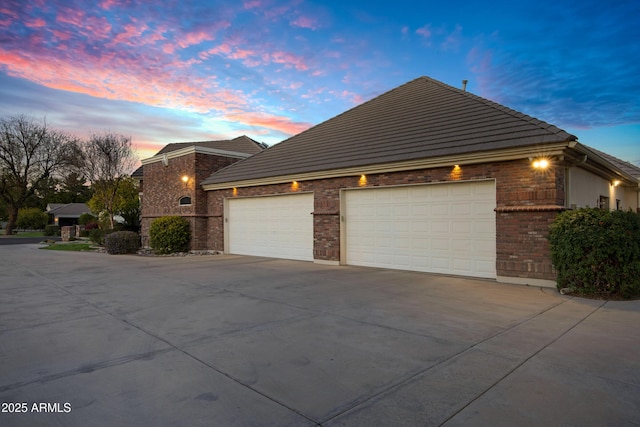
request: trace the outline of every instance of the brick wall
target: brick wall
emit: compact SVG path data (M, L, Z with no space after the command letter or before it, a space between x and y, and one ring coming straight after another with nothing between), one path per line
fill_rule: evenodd
M451 167L368 175L365 183L357 176L299 182L295 191L290 184L283 184L227 190L208 191L208 207L209 215L207 248L224 251L223 199L229 197L242 197L310 191L314 192L314 259L340 261L340 189L348 188L475 180L482 179L496 179L497 274L501 276L524 277L551 280L555 280L555 274L552 270L547 240L549 224L564 204L564 168L560 166L542 172L533 170L527 160L514 161L462 166L455 170Z
M149 243L149 230L151 222L158 217L174 215L186 217L189 221L192 232L191 250L207 249L207 239L206 232L209 215L207 201L207 195L201 187L201 182L215 171L230 165L239 159L196 153L192 153L180 157L169 159L167 167L161 162L152 163L143 166L144 192L142 198L141 234L143 246L148 247ZM179 199L185 196L191 197L192 204L187 206L179 206ZM189 179L185 184L181 178L186 175Z

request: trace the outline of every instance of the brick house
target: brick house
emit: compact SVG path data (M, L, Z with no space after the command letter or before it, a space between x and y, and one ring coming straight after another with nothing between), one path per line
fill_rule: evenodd
M555 285L547 240L549 225L561 210L587 206L638 210L639 168L579 143L576 137L554 126L427 77L420 77L256 154L242 159L199 160L182 156L173 169L161 165L158 155L144 162L144 181L155 186L153 199L148 199L146 183L143 207L143 236L148 230L149 220L160 215L178 214L194 218L192 247L223 251L229 253L298 259L337 265L358 265L490 278L505 282L549 286ZM193 187L180 188L179 169L191 167L199 171ZM195 205L183 210L177 203L181 194L190 194Z
M211 173L263 150L265 146L244 135L231 140L178 143L168 144L153 157L142 160L142 166L131 175L139 181L141 204L141 232L143 246L148 246L148 240L150 223L156 218L164 216L177 215L185 217L189 220L191 229L193 234L191 244L192 249L207 249L207 232L209 216L206 194L200 185Z

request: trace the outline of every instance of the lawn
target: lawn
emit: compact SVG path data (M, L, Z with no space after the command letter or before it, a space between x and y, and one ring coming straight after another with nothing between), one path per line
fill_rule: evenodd
M43 249L49 250L68 251L94 251L93 244L91 243L82 243L70 243L56 244L52 244L46 247L40 248Z

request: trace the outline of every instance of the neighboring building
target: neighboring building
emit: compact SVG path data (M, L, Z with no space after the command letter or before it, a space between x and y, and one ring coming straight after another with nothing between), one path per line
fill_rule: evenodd
M162 216L173 215L185 216L189 221L193 235L191 244L193 249L205 249L207 242L208 211L206 194L200 185L211 173L263 150L265 146L245 136L241 136L231 140L178 143L173 143L166 146L153 157L142 161L142 166L131 175L140 182L140 195L142 204L141 229L143 245L148 246L148 231L152 220Z
M46 209L46 213L49 214L52 219L53 224L60 226L69 226L78 224L79 217L85 213L91 213L91 211L85 203L78 203L58 204L52 203L47 205Z
M560 210L588 206L638 210L639 168L579 143L576 137L556 127L477 96L423 76L273 146L235 163L240 157L226 157L221 153L199 153L194 147L172 158L171 151L143 161L145 188L143 203L143 236L148 235L148 221L160 215L178 214L192 219L192 249L211 249L231 253L307 260L321 263L369 266L498 279L505 282L552 286L555 280L547 240L549 225ZM182 184L181 175L197 170L197 178ZM180 206L183 197L190 197L191 205Z

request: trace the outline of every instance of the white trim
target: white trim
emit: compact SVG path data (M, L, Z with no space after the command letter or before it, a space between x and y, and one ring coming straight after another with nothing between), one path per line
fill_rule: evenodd
M534 156L558 156L563 155L563 150L568 147L568 143L562 143L550 144L543 147L536 147L514 148L497 151L491 151L458 155L452 155L398 162L359 166L332 170L326 170L253 179L221 183L203 184L202 187L205 191L243 187L247 187L263 185L278 184L294 181L303 181L341 177L394 172L442 167L449 167L457 164L461 166L473 164L525 159Z
M541 279L529 278L513 277L509 276L497 276L496 279L497 282L502 283L539 287L552 288L557 289L557 283L552 280Z
M325 265L336 266L340 266L340 262L339 261L325 260L318 259L314 259L313 262L316 264Z
M234 151L223 150L206 147L194 146L191 146L158 155L145 159L141 161L142 165L152 164L158 162L166 162L170 159L179 157L195 153L213 155L217 155L227 157L243 159L251 156L252 154L243 153Z

